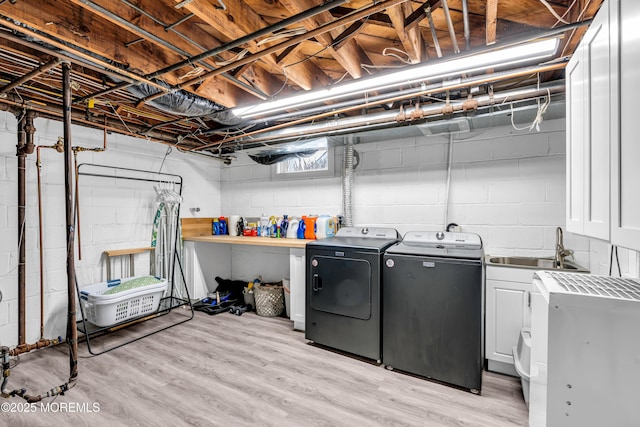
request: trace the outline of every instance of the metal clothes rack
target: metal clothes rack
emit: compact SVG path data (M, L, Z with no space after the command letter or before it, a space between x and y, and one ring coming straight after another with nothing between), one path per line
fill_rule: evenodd
M121 347L191 320L195 316L189 293L179 252L179 220L180 204L178 204L176 219L170 285L170 293L161 299L158 311L147 316L119 323L106 327L98 327L87 322L82 301L79 303L82 316L81 320L76 322L77 329L84 335L89 353L93 355L99 355ZM180 175L126 168L86 163L78 164L77 177L86 176L102 178L119 179L157 183L167 183L176 185L180 196L182 195L183 181ZM98 352L94 351L91 346L91 337L102 336L131 325L140 323L167 315L174 309L183 306L188 306L191 314L170 324L117 344ZM186 295L186 299L175 296L176 263L177 263ZM81 294L77 279L75 284L78 297Z

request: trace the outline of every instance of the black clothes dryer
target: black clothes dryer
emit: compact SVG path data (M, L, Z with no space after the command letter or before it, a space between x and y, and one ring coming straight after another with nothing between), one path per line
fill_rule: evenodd
M378 361L381 361L381 311L380 302L382 267L382 257L385 249L400 240L396 229L385 228L345 227L339 230L334 237L311 242L306 245L306 285L305 338L318 344Z

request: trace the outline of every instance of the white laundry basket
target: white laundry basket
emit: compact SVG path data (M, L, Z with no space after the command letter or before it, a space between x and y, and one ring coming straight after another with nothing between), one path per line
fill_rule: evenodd
M80 298L84 308L84 313L88 322L100 327L104 327L113 325L157 311L162 297L168 285L166 278L157 283L154 283L108 295L103 294L115 286L142 277L133 277L115 281L103 282L87 286L81 289Z

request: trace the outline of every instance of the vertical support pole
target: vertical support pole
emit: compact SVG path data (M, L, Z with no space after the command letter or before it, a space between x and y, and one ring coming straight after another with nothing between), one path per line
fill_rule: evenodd
M76 314L75 296L76 290L75 278L74 251L74 233L75 229L74 214L73 176L72 157L71 124L71 65L67 62L62 62L63 92L63 123L64 127L63 134L64 158L65 186L66 226L67 232L67 273L68 295L67 340L71 350L70 359L70 381L74 381L77 376L77 337Z

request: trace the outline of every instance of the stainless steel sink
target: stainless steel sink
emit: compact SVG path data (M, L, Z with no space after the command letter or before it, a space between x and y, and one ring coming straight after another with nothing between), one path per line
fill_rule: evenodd
M487 262L488 264L522 268L527 268L547 270L559 270L581 272L588 272L588 270L572 262L565 260L564 264L564 268L561 269L557 267L554 259L550 258L524 257L488 257Z

